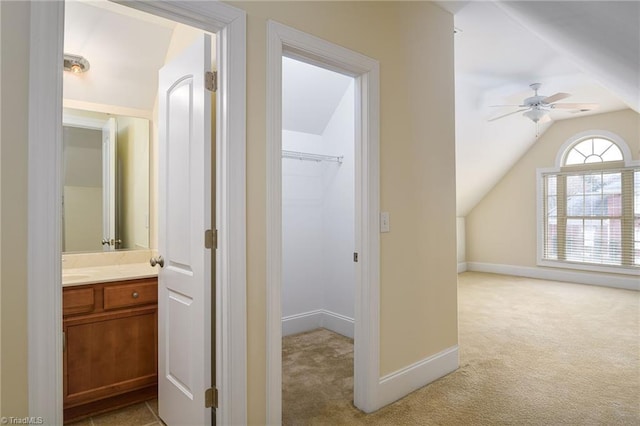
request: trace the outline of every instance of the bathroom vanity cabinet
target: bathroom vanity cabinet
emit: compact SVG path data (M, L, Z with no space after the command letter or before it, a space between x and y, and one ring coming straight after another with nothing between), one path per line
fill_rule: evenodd
M63 288L63 314L64 352L63 356L64 416L65 423L102 412L157 397L157 277L141 279L74 286Z

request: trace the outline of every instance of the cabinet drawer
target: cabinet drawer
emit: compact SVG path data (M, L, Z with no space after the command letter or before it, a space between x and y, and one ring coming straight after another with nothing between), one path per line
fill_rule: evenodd
M143 281L141 282L104 287L103 292L105 310L136 306L148 304L157 303L157 284L152 281Z
M63 292L63 315L77 314L91 312L94 310L95 306L94 287L88 288L66 289Z

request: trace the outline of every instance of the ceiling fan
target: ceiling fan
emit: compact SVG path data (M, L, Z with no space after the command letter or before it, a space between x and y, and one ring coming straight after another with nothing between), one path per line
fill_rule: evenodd
M571 94L559 92L551 96L539 95L537 91L541 88L541 83L533 83L529 85L534 92L534 95L523 100L522 104L518 105L494 105L491 107L503 107L507 106L520 107L520 109L489 119L490 122L518 113L523 112L523 116L527 117L535 123L543 123L551 120L549 113L554 109L572 110L573 113L589 111L598 107L598 104L592 103L556 103L559 101L571 96Z

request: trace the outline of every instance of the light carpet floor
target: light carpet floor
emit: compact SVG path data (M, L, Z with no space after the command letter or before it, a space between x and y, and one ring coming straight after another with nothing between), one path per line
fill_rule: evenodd
M640 425L639 292L471 272L458 275L460 369L372 414L365 414L353 407L353 345L351 340L323 329L283 338L283 424L288 425Z

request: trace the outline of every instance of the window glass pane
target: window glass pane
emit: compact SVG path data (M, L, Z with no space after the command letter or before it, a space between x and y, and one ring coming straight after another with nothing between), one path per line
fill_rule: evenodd
M621 236L622 228L620 219L607 219L602 221L602 225L600 230L598 245L602 253L601 259L601 263L608 264L617 265L621 264L621 257L622 253L621 246Z
M612 146L605 151L601 156L603 161L622 161L623 157L622 152L618 146L614 144L612 144Z
M584 252L583 229L583 220L579 219L567 219L566 240L566 259L570 261L582 261Z
M607 173L602 175L602 189L603 193L608 194L621 194L621 173L617 172L618 173Z
M602 216L618 217L622 217L622 198L621 194L608 194L603 197L603 202L602 209L603 207Z
M567 223L567 239L566 244L567 248L566 259L570 261L588 263L618 265L621 263L621 221L618 219L592 220L569 219Z
M557 260L557 220L554 216L547 219L546 234L545 258L550 259Z
M634 200L635 198L634 207L635 215L640 215L640 171L635 171L634 174Z
M584 216L599 216L603 215L602 202L602 197L599 195L588 195L584 197Z
M593 141L593 150L594 154L600 156L606 151L613 145L613 143L605 139L599 138L594 138Z
M557 198L555 197L548 197L547 200L547 216L552 217L558 216L557 215Z
M598 244L601 238L601 224L600 220L584 220L584 234L583 238L584 244L583 251L584 257L582 261L594 263L601 263L601 258L602 254Z
M584 176L584 194L600 194L602 190L602 174L589 174Z
M567 216L584 216L584 196L573 196L567 198Z
M587 157L593 154L593 152L592 139L588 139L577 144L574 148L576 150L586 157Z
M634 229L634 264L636 265L640 265L640 215L636 216L635 220Z
M555 176L546 176L547 191L547 195L556 195L557 191L557 177Z
M574 149L572 149L568 154L566 159L565 161L565 165L572 165L583 164L585 160L586 157Z
M592 138L580 142L573 146L566 157L564 165L592 164L607 161L619 161L623 160L622 152L616 144L606 139L600 138Z
M572 175L567 177L567 195L571 196L578 194L584 194L584 179L582 175Z

